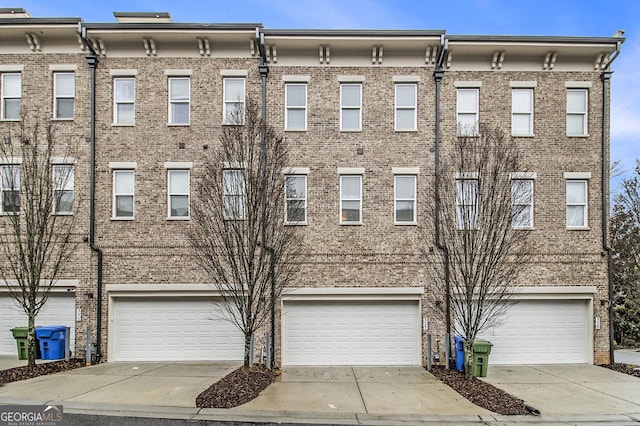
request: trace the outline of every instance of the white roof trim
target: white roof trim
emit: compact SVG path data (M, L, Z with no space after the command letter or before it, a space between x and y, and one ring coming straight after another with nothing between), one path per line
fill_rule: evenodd
M360 83L366 80L364 75L338 75L337 80L342 83Z
M513 88L533 88L537 87L537 81L510 81L510 87Z
M193 162L165 162L163 166L167 169L191 169L193 166Z
M308 167L286 167L282 169L282 173L285 174L294 174L305 175L309 174L310 170Z
M566 179L591 179L591 173L589 172L565 172L563 175L565 180Z
M592 82L588 81L566 81L565 83L565 87L568 88L577 88L575 89L582 88L591 88L592 86Z
M282 80L287 83L306 83L310 80L310 76L308 75L282 75Z
M73 72L77 71L77 65L75 64L50 64L49 67L50 71L57 72Z
M454 83L456 88L480 88L482 85L482 81L455 81Z
M21 72L25 69L23 65L10 65L0 64L0 72Z
M224 77L245 77L249 74L247 70L220 70L220 75Z
M110 69L109 72L110 75L113 76L131 77L137 75L137 70L135 69Z
M192 70L190 69L168 69L163 72L167 76L183 77L187 77L192 75Z
M396 83L416 83L420 81L420 76L418 75L398 75L392 77L392 81Z
M109 162L109 168L112 169L136 169L137 167L137 162Z
M337 173L343 175L350 175L348 174L355 175L363 175L365 172L365 168L361 167L338 167L337 169Z
M392 173L394 174L398 174L415 175L420 173L420 171L419 167L393 167L392 169Z

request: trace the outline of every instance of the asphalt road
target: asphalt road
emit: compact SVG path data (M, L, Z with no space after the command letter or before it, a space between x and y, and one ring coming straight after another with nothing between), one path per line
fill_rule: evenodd
M621 349L614 351L614 358L615 362L621 363L632 364L640 366L640 349Z

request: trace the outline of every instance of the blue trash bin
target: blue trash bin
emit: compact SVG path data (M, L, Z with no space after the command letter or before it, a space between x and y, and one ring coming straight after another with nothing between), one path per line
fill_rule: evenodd
M43 360L56 360L65 358L65 354L66 326L44 326L36 328L36 335L40 343L40 351Z
M460 336L454 336L454 340L456 352L455 358L456 362L456 369L459 371L463 371L464 367L464 358L465 360L464 345L465 339Z

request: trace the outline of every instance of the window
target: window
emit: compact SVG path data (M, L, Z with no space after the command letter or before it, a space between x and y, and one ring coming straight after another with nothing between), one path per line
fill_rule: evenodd
M354 175L348 176L340 176L340 210L341 212L340 223L345 224L358 224L362 222L362 176Z
M566 224L567 228L583 228L587 227L587 180L566 180Z
M307 192L307 175L287 175L285 178L285 201L286 205L285 210L285 223L290 224L306 224L307 218Z
M169 199L169 218L174 219L189 218L189 184L190 174L189 170L168 170L168 187L169 191L168 195Z
M244 124L245 92L245 78L223 78L224 90L224 107L223 105L224 124Z
M245 218L245 182L244 171L240 169L229 169L227 170L223 170L223 218L226 220L241 220Z
M477 201L478 179L457 179L456 183L457 187L456 206L457 204L457 223L458 229L477 229L477 222L478 210Z
M479 89L469 88L457 89L457 116L458 136L473 136L477 135L478 127Z
M395 130L398 131L416 130L417 104L417 84L398 84L395 85Z
M512 89L512 135L517 136L528 136L533 135L533 89Z
M12 213L18 213L20 210L20 165L4 165L0 167L1 181L2 201L1 205L2 209L1 213L5 214Z
M394 189L395 187L394 208L395 212L394 217L395 224L411 224L416 223L416 176L408 176L396 175Z
M133 219L134 215L134 198L135 176L134 170L114 170L113 175L113 219Z
M306 110L307 98L307 85L303 83L298 83L294 84L285 84L285 91L286 104L285 127L286 130L306 130L307 122L306 124L307 116Z
M53 192L54 198L53 209L56 214L73 214L74 190L74 169L73 165L53 165Z
M361 130L362 91L362 84L358 83L344 84L341 84L341 95L340 100L341 104L340 129L346 131L357 131Z
M190 124L190 78L186 77L172 77L168 79L169 87L169 124Z
M512 227L519 229L533 228L533 179L512 179L511 183L512 197Z
M7 120L19 120L21 113L21 73L2 73L2 80L1 94L2 100L2 119Z
M133 125L135 121L135 78L114 78L114 124L125 125Z
M75 91L75 74L72 72L56 72L54 75L54 119L73 119L74 115Z
M567 136L583 136L587 135L587 100L588 90L584 89L567 89Z

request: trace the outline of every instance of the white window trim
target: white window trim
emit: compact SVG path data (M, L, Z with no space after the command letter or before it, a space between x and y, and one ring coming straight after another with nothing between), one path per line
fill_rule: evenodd
M535 203L534 199L535 193L535 183L534 178L522 177L512 177L511 178L512 186L514 181L525 181L530 183L531 197L530 203L525 205L530 207L529 221L528 225L522 226L514 226L512 221L512 228L519 230L529 230L534 229L534 209ZM514 207L513 198L512 194L512 208ZM526 204L516 204L519 206L523 206ZM512 193L513 195L513 188Z
M345 81L340 83L340 132L362 132L362 116L363 94L363 89L361 81L355 81L347 82ZM359 86L359 98L360 102L358 106L343 106L343 87L347 86ZM343 129L343 110L358 110L358 120L359 120L357 129Z
M462 173L461 176L456 177L455 183L456 187L455 198L456 196L456 213L455 217L456 223L456 229L461 230L478 230L479 220L478 191L479 179L476 173L471 173ZM475 182L476 190L476 194L475 199L473 204L459 204L460 199L459 190L463 188L465 181L471 181ZM467 227L463 226L460 226L459 213L459 206L467 207L466 206L475 206L475 221L474 226Z
M134 76L130 75L115 76L113 79L113 121L112 125L115 126L130 127L135 126L136 110L136 80ZM133 101L117 101L116 80L133 80ZM118 123L118 117L117 106L120 104L133 104L133 123Z
M190 220L191 209L190 204L191 200L190 193L190 187L191 173L189 168L168 168L167 171L167 220L176 221L186 221ZM172 193L170 188L171 178L171 172L183 171L187 172L187 193ZM171 195L187 195L187 208L188 212L187 216L171 216Z
M413 174L394 174L394 225L417 225L417 175ZM398 198L397 193L397 177L409 177L413 178L413 198ZM397 216L397 201L413 201L413 219L410 221L398 221Z
M222 186L223 193L222 194L223 199L222 212L223 216L223 220L228 221L240 221L245 220L247 215L246 206L247 197L246 190L246 176L245 172L246 168L229 167L223 169L222 178L223 179ZM243 194L231 193L227 194L226 190L225 179L226 172L236 172L239 171L242 173L243 181ZM242 201L243 211L241 217L235 217L228 215L225 206L225 197L230 196L239 196L242 195Z
M131 221L135 219L136 210L135 207L135 167L127 167L125 166L132 163L117 163L126 167L122 167L111 167L112 163L110 163L110 167L113 169L112 176L112 215L111 220L116 221ZM130 193L116 193L116 175L119 173L123 173L128 172L133 174L133 192L129 194ZM133 212L132 216L116 216L116 202L117 196L132 196L132 208Z
M339 178L339 196L340 200L339 205L339 219L340 225L362 225L363 221L363 174L348 173L346 174L341 174ZM345 201L359 201L359 221L343 221L342 218L343 203L342 184L342 177L359 177L359 199L348 199Z
M191 110L191 78L187 75L171 75L167 77L168 95L168 117L167 126L190 126L191 124L190 120L191 116L190 112ZM171 84L172 80L187 80L188 86L188 100L172 100L172 88ZM176 104L186 104L188 107L188 114L186 123L178 123L172 121L172 106Z
M517 137L534 137L534 97L535 93L533 88L521 87L514 88L512 90L512 101L511 120L512 130L511 135ZM531 97L528 112L514 112L514 107L513 98L514 92L525 91L530 93ZM529 133L516 133L514 127L514 116L523 116L528 114L529 122Z
M565 124L567 137L589 137L588 131L589 99L589 89L585 87L577 87L573 86L567 88L566 93L567 95L565 100L566 102L566 122ZM584 94L585 102L585 110L579 112L573 111L569 111L568 104L568 96L570 92L580 92ZM570 115L575 116L579 115L584 117L582 133L579 134L575 133L569 133L568 118Z
M308 225L308 178L306 173L299 173L295 174L291 173L285 175L285 202L284 221L285 225ZM299 177L304 178L304 194L305 194L304 198L288 198L286 193L287 187L287 177ZM304 200L304 220L300 221L291 221L287 220L287 213L288 201L295 201Z
M58 121L73 121L75 118L76 97L75 94L75 81L76 79L75 72L71 71L56 71L52 73L54 82L53 87L54 92L53 105L53 120ZM57 77L61 75L69 75L69 74L73 76L74 86L74 92L72 96L59 96L57 93ZM73 111L71 117L61 118L57 117L58 113L57 108L58 103L57 100L60 99L74 99L73 107Z
M223 76L223 110L222 125L243 125L245 121L246 107L246 77L239 75L236 73L232 75L226 75L221 72ZM227 82L234 80L241 80L243 84L243 91L244 95L243 99L239 100L227 100L226 96L227 90ZM242 103L242 119L240 123L230 122L227 121L227 103Z
M478 135L479 117L479 110L480 86L457 86L456 93L456 130L457 136L462 137L472 137ZM475 111L460 111L459 93L463 91L468 92L473 90L476 94L476 99ZM468 134L461 131L460 126L460 122L459 118L460 114L466 114L468 115L473 113L475 116L475 127L474 131ZM471 83L480 83L478 82L468 82Z
M21 196L21 168L21 161L18 163L8 163L4 162L0 163L0 216L4 216L13 215L19 214L21 210L21 206L17 212L5 212L4 209L3 195L5 190L10 190L12 189L3 187L4 180L2 177L2 169L10 167L18 167L18 180L19 185L17 189L19 200Z
M71 216L74 214L75 206L75 168L73 164L63 163L59 163L55 164L52 164L53 192L53 209L52 214L59 216ZM60 167L71 167L71 191L73 194L72 206L71 211L60 212L57 208L57 200L55 196L55 192L59 190L66 191L70 190L64 187L60 188L57 187L55 179L55 170Z
M417 83L413 82L396 82L394 86L395 96L395 105L394 114L395 132L413 132L417 131L417 106L418 98ZM398 87L402 86L409 86L413 87L414 93L414 104L408 107L404 106L402 107L398 106ZM398 128L398 110L413 110L413 128Z
M5 99L20 99L20 111L22 111L22 71L2 71L0 74L0 90L0 121L20 121L22 117L14 118L5 118L6 113L5 108ZM19 97L6 97L4 93L5 93L5 84L4 77L8 75L20 75L20 90Z
M589 230L588 217L588 211L589 199L588 195L589 187L589 179L570 178L565 179L565 224L567 230ZM567 197L568 193L567 188L567 184L570 182L575 182L584 183L584 189L585 203L575 203L569 204ZM569 206L584 206L583 215L583 225L574 226L568 225L568 213L567 211Z
M306 82L286 82L285 85L285 131L290 132L302 132L307 131L307 120L308 116L307 112L308 102L308 86ZM288 106L288 91L290 86L303 86L305 94L305 101L303 106ZM304 110L304 124L302 129L290 129L288 121L288 110Z

